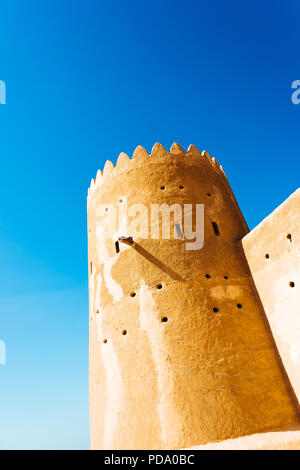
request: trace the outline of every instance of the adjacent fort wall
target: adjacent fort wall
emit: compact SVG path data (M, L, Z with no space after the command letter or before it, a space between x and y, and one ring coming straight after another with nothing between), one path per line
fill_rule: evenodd
M300 399L300 188L253 230L243 238L242 244L249 266L254 281L261 300L283 363L299 401Z

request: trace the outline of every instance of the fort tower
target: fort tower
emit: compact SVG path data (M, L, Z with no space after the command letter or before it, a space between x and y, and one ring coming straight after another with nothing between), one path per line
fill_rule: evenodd
M176 143L168 152L159 144L155 144L150 155L141 147L137 147L131 159L123 153L119 156L116 167L108 161L92 182L88 197L88 239L90 318L90 400L92 449L179 449L299 425L299 409L295 394L280 357L260 298L255 285L241 241L249 231L222 168L206 151L201 153L192 145L187 153ZM204 244L200 250L187 249L184 222L180 227L184 237L176 236L170 217L171 237L163 239L161 227L157 238L150 237L152 204L181 205L204 204ZM133 220L135 215L128 209L137 203L146 209L148 216L141 219L137 232L125 230L125 213ZM133 242L123 243L115 244L121 236L133 236ZM111 218L117 218L117 229L112 231ZM148 231L149 237L140 236Z

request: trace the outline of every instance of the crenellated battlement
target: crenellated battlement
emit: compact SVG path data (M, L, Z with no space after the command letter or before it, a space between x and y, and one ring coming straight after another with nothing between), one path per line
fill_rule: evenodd
M205 172L212 170L219 175L225 187L229 194L231 199L242 222L246 232L250 231L239 207L231 188L223 168L218 162L215 157L211 157L209 153L204 149L201 153L196 146L192 144L189 146L187 152L176 142L172 144L169 152L159 143L155 143L150 154L141 145L137 146L131 158L126 154L121 152L117 160L116 166L108 159L104 166L103 172L99 169L95 179L92 179L88 192L87 204L93 201L93 196L97 189L102 188L107 182L111 181L111 179L146 166L148 165L165 163L166 164L174 164L174 160L185 164L188 166L202 165Z
M109 160L106 161L103 171L99 169L97 173L96 178L91 180L90 186L88 190L88 199L90 198L96 189L102 187L106 180L122 174L139 168L143 165L151 164L161 162L161 160L171 160L175 158L179 161L184 161L188 164L208 164L214 170L226 178L224 171L215 158L210 156L208 152L204 149L201 153L195 145L190 145L187 152L177 143L173 143L169 152L159 143L155 143L150 154L141 146L137 146L131 158L126 154L121 152L117 160L116 166Z

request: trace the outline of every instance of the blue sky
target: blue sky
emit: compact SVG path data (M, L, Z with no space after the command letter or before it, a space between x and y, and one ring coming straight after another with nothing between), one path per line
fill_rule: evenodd
M131 156L135 147L141 143L149 152L156 140L168 149L175 140L186 149L193 142L200 150L207 149L223 166L250 228L255 226L299 186L299 140L300 106L291 103L291 83L300 78L299 32L300 9L298 0L278 1L196 1L154 0L150 2L128 1L4 0L1 5L0 26L0 77L7 85L7 105L0 105L0 240L1 252L0 275L0 339L6 342L8 363L0 368L0 448L64 448L84 449L89 447L88 382L88 323L86 197L90 180L109 158L115 163L121 150Z

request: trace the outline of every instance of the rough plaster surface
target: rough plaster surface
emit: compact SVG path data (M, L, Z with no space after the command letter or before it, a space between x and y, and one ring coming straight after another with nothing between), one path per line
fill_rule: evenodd
M283 363L299 401L300 398L300 188L243 239L242 243L251 272L266 314ZM289 286L292 281L295 287Z
M90 392L91 440L93 449L177 449L282 428L299 424L299 412L256 291L239 241L249 232L223 171L215 160L191 146L187 154L175 143L169 152L156 143L150 156L141 146L137 148L132 159L121 153L116 168L107 161L103 174L99 171L89 190L88 203L89 284L90 296ZM146 239L136 233L111 233L107 226L108 213L121 210L126 198L126 204L143 203L150 209L150 204L205 204L205 238L203 250L187 251L183 239ZM135 248L123 245L119 254L114 251L117 235L134 235ZM217 222L221 236L215 236L211 221Z
M231 439L216 443L210 443L205 445L195 446L188 449L199 450L300 450L300 430L286 431L259 433L250 436L246 436L234 439Z

